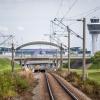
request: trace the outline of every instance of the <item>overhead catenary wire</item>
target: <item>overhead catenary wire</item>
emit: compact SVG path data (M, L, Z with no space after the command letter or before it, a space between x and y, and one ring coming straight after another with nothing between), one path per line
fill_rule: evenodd
M66 29L53 21L51 21L53 24L61 28L62 29Z
M73 31L73 30L69 28L71 32L71 34L72 34L81 39L84 39L79 35L77 35L79 34ZM61 25L54 23L56 22L53 22L54 24L64 29L66 28L59 26ZM55 20L59 21L63 26L68 27L65 25L57 19L54 20L57 21Z
M1 43L0 44L1 45L2 45L7 41L12 38L14 37L11 35L10 36L9 35L7 39L6 39ZM6 35L5 37L7 37Z
M100 6L95 7L95 8L88 11L80 14L79 15L84 15L85 18L86 18L92 14L97 12L96 11L100 10ZM77 17L78 15L76 16L71 17L64 20L67 20L67 21L75 21L76 19L71 19ZM73 25L73 24L76 24L77 22L70 23L68 26ZM85 13L86 15L84 15ZM87 14L86 13L87 13Z
M61 0L60 3L59 7L56 14L56 18L58 16L62 7L63 3L64 0Z
M82 13L76 15L69 18L81 17L82 16L87 17L91 12L91 14L100 9L100 6L98 6L94 8Z
M77 18L84 16L86 18L92 14L95 13L100 10L100 6L98 6L94 8L85 12L79 14L75 16L73 16L69 18L65 19L65 18L62 20L66 19L64 20L70 21L74 21L74 19L72 18L79 17ZM74 23L70 23L68 26L78 23L76 22L72 22Z
M82 13L79 15L83 15L85 16L84 17L88 19L87 17L94 13L96 13L96 11L100 10L100 6L98 6L93 9L86 12L88 14L85 15L84 14L86 13ZM78 16L74 16L69 19L66 20L69 21L67 20L71 21L75 21L71 18L76 17ZM71 23L67 26L70 26L77 23L78 22L74 22L72 23Z
M86 15L84 16L86 17L94 13L99 10L100 10L100 7L98 7L98 8L94 10Z
M83 37L82 37L75 32L71 29L70 28L71 33L77 37L81 39L83 39Z
M65 14L61 19L60 21L62 22L63 20L69 13L75 5L76 4L78 0L75 0L69 8L67 12Z
M14 33L13 34L9 34L5 35L4 33L0 32L0 38L4 38L3 39L0 43L0 45L5 45L5 43L10 44L8 43L12 40L13 43ZM10 40L10 41L9 42L9 40Z

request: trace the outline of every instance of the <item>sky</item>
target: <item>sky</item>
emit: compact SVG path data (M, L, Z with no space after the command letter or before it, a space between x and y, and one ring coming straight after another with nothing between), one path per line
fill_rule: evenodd
M52 34L53 32L50 21L53 20L55 19L53 18L62 18L64 15L64 19L63 22L65 25L69 25L69 27L81 36L82 36L82 22L70 21L66 20L70 18L74 19L78 19L82 18L86 16L86 20L88 24L89 23L89 19L95 16L99 18L100 18L100 0L0 0L0 33L1 33L5 34L3 35L14 34L15 38L13 39L17 42L16 43L20 45L21 44L33 41L49 41L49 36L44 35L47 34ZM71 47L75 46L79 46L82 47L82 40L72 35L71 36ZM86 45L89 50L91 50L91 37L86 25ZM62 42L67 45L67 38L59 36L61 37L59 37L61 41ZM100 50L100 36L98 38L98 43L97 41L98 48L96 49ZM89 12L89 16L86 12L91 10L92 9L96 8L98 9L91 12L93 13ZM56 26L54 26L54 30L62 30ZM67 34L66 30L63 34Z

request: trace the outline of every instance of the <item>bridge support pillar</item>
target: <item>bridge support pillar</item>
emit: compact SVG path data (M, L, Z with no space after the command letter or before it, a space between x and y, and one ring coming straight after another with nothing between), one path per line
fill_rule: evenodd
M58 62L60 61L56 60L56 67L58 70Z
M19 63L22 67L22 60L19 60Z

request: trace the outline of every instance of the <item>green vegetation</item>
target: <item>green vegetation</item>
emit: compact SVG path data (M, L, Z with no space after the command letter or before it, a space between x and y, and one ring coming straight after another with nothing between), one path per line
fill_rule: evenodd
M100 84L100 69L96 70L98 69L88 69L87 71L87 75L88 79L94 80L96 82ZM82 75L82 70L75 69L71 71L76 72L80 75Z
M0 71L11 70L11 61L9 59L5 58L0 58ZM21 67L19 65L15 63L15 69L19 69Z
M99 77L100 72L96 73L97 75L93 75L95 74L92 72L94 71L90 71L89 75L90 74L88 79L84 82L82 80L81 75L80 75L82 71L80 70L75 70L75 69L71 71L74 71L69 74L65 73L68 71L64 69L61 70L58 70L57 73L64 78L74 86L85 93L86 94L91 98L93 99L91 100L100 100L100 85L98 81L99 78L100 81L100 75ZM98 75L98 76L98 78L97 80L94 81L94 79L89 78L91 77L95 77L95 80L96 79L96 77Z
M13 74L11 71L11 61L9 59L5 58L0 58L0 100L12 100L17 97L20 97L21 95L25 95L26 97L25 92L26 94L29 93L28 97L29 95L30 97L27 98L31 98L30 93L32 95L33 95L32 92L33 87L35 87L37 83L37 81L34 81L34 79L33 75L31 71L27 72L24 70L19 69L22 68L17 64L15 64L15 69ZM25 100L24 96L22 96L23 100Z
M92 63L90 67L89 68L88 70L87 68L87 75L89 79L93 80L98 83L100 84L100 51L96 52L95 54L91 59L91 63ZM82 73L82 69L71 69L72 72L77 72L81 77ZM62 70L65 70L67 73L67 70L65 69L67 65L68 64L65 64Z
M68 68L68 63L65 63L65 65L64 63L62 67L64 68Z
M93 99L91 100L100 100L100 50L98 53L97 51L93 57L92 57L90 62L92 63L90 67L88 68L86 74L87 72L87 80L84 82L83 82L81 77L82 75L82 71L81 67L80 69L71 69L71 72L68 76L67 70L68 70L66 66L67 66L69 65L65 64L62 69L58 70L58 71L57 73L61 76L63 77L72 84L76 87L82 91L90 97Z
M79 75L75 72L71 72L70 75L68 75L64 78L76 87L82 91L90 97L93 99L91 100L100 100L100 84L99 84L95 81L88 79L84 82L82 80L80 76L81 75Z
M92 64L90 68L91 69L100 69L100 51L96 52L95 54L91 59Z
M92 72L94 73L89 73L88 78L97 82L100 84L100 72Z
M9 71L4 72L0 73L0 99L3 99L1 100L6 99L19 95L18 94L18 93L26 90L29 86L28 87L28 82L20 76L18 74L12 75L13 74Z
M67 63L63 64L63 68L68 68L68 61ZM75 60L71 60L70 62L70 66L71 65L75 63Z

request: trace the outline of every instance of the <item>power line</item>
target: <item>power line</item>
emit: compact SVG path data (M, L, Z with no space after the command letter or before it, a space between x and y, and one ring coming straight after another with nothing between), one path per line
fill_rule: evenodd
M87 11L74 16L73 16L69 18L73 18L83 16L83 15L87 16L91 13L92 15L92 11L94 13L96 11L100 9L100 6L98 6L94 8ZM87 15L85 15L85 14L86 14Z
M78 0L75 0L69 8L67 12L65 14L61 19L61 23L67 14L68 15L72 8L74 7Z
M53 21L51 21L53 24L61 28L62 29L66 29Z
M72 34L77 37L81 39L83 39L83 38L71 29L69 28L71 32L71 34ZM66 29L65 28L60 26L60 25L55 23L55 22L52 21L53 23L59 27L61 27L62 29ZM68 27L62 23L62 22L57 19L54 20L60 22L60 24L61 24L66 27ZM76 19L76 21L77 21L77 20Z
M0 43L1 46L3 44L10 39L14 37L12 35L6 36L4 36L9 38L5 39L2 43Z
M83 38L71 29L70 28L71 33L77 37L81 39L83 39Z
M83 16L86 17L94 13L99 10L100 10L100 6L96 7L95 9L89 10L87 15ZM74 22L68 25L68 26L72 25L77 23L78 22ZM84 12L83 14L85 14ZM71 16L71 18L72 18L72 17ZM68 19L67 18L67 20L68 20Z
M59 7L57 11L56 16L58 16L63 4L63 1L65 0L61 0L60 3Z
M93 10L93 11L86 15L84 16L86 17L94 13L99 10L100 10L100 7L98 7L98 8Z

